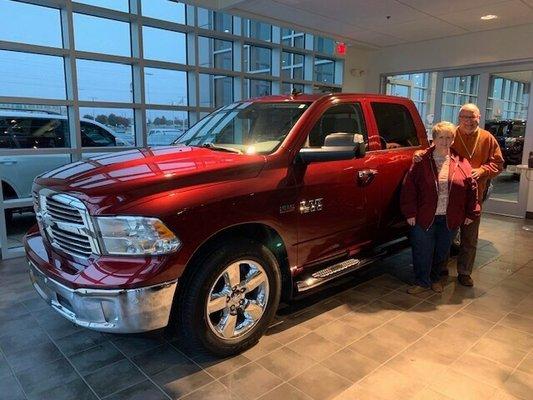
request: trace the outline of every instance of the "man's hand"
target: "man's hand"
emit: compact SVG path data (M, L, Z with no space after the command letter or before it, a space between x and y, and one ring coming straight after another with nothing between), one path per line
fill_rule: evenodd
M424 151L422 150L417 150L416 152L415 150L413 157L413 161L416 163L420 162L422 160L422 156L424 153Z
M472 219L466 218L464 222L464 225L468 225L472 223L473 221Z
M480 168L476 168L472 169L472 176L475 180L479 180L479 179L484 171Z
M410 217L412 218L407 218L407 222L410 226L414 226L416 221L416 218L414 217Z

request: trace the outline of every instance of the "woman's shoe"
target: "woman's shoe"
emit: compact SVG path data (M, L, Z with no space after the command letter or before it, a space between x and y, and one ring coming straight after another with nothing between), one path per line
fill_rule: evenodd
M407 293L410 294L418 294L424 292L428 290L428 288L417 285L416 285L407 289Z
M459 274L458 276L458 280L460 284L464 286L471 287L475 284L474 283L470 275L463 274Z
M442 293L443 291L443 287L442 283L438 282L434 282L433 284L432 282L431 288L434 292L438 293Z

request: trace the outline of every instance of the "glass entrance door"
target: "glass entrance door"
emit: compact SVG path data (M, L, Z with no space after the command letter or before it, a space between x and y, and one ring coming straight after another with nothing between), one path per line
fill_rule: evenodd
M457 116L461 105L469 102L474 103L479 107L481 115L480 127L486 129L496 137L502 149L505 161L504 171L492 181L492 193L483 206L484 212L521 217L525 216L529 182L524 173L521 174L516 165L527 164L529 152L533 150L533 124L528 124L528 115L533 115L533 104L530 100L531 86L533 79L533 65L524 63L521 67L505 66L495 66L448 71L439 74L436 86L440 103L436 109L436 121L445 120L458 124Z
M519 199L520 179L520 172L516 166L522 164L526 132L531 81L531 71L520 71L518 72L494 73L489 75L489 87L486 107L485 128L497 138L504 158L504 171L497 177L493 181L492 199L514 203L518 203Z

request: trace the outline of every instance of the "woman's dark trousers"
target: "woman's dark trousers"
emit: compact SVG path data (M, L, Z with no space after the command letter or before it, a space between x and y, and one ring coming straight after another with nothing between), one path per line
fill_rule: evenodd
M447 261L452 240L455 231L447 229L446 216L442 215L437 215L434 220L433 223L427 231L417 224L411 228L410 239L411 239L413 263L415 275L415 284L424 287L430 287L432 282L438 282L440 278L440 272L443 266Z

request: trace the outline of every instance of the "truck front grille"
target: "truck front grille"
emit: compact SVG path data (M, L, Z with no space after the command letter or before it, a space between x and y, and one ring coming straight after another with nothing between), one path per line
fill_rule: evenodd
M72 255L85 258L94 253L98 253L98 243L95 237L91 219L83 203L79 200L71 196L62 193L58 193L43 189L39 193L35 201L35 207L39 224L52 246L65 252Z

